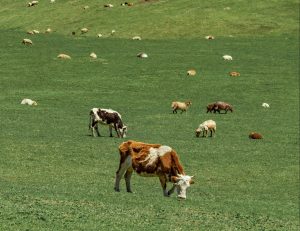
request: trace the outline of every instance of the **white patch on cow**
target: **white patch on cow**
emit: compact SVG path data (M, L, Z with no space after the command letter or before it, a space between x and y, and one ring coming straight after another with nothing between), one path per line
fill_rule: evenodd
M98 112L99 109L97 108L93 108L92 110L93 112L95 121L101 121L100 117L99 117L97 112Z
M167 153L173 151L171 150L173 149L168 146L161 146L158 148L152 148L152 146L149 150L149 153L147 157L145 158L143 162L149 162L145 165L147 166L152 165L156 162L158 158L163 156Z

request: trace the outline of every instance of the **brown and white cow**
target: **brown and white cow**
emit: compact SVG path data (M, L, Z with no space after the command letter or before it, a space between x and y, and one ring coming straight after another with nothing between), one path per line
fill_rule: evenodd
M99 137L100 133L98 129L98 123L109 126L110 136L111 137L113 136L112 133L113 126L115 130L118 136L118 137L125 138L127 132L127 128L128 127L123 124L121 116L118 112L111 109L93 108L90 112L90 122L89 127L92 131L92 136L96 136L95 131Z
M119 147L120 159L119 167L116 173L115 186L115 191L119 192L120 181L124 174L126 184L127 192L132 192L130 182L133 171L134 171L141 176L158 176L163 190L164 196L169 196L173 193L175 189L177 190L178 198L186 199L186 191L190 184L194 183L191 176L186 175L180 162L177 153L171 147L158 144L149 144L130 140L122 143ZM167 192L167 182L172 182L173 184L172 188Z

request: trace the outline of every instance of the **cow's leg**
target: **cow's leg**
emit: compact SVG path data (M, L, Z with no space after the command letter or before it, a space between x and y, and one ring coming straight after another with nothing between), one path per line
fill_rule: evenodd
M164 196L169 196L168 192L167 191L167 180L166 176L162 175L160 176L159 177L159 178L161 185L163 189L163 192Z
M114 127L118 137L119 139L121 136L117 128L117 125L118 124L114 123Z
M111 137L113 137L112 132L112 125L109 125L110 138Z
M124 177L125 177L126 186L127 192L132 193L130 182L133 171L133 170L134 169L131 168L127 169L127 170Z
M98 128L98 127L97 123L95 127L94 125L94 129L93 132L95 130L97 134L97 136L101 137L99 136L101 136Z
M98 125L96 121L94 121L91 123L92 135L93 136L95 137L96 135L95 134L95 130L97 134L99 137L100 135L100 133L98 129Z
M176 186L177 185L173 185L171 189L167 192L168 196L169 196L173 193L174 193Z
M131 158L129 155L124 161L122 164L121 162L118 170L116 173L115 188L114 186L115 191L119 192L120 190L120 186L119 188L121 178L122 178L124 174L131 166L132 160L131 162Z

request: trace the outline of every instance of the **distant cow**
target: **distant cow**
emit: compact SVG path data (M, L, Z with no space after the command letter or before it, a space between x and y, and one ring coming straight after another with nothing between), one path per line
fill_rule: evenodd
M116 173L115 187L115 191L120 191L119 186L121 178L125 173L125 177L127 192L132 192L131 189L130 181L133 171L134 171L141 176L155 176L159 177L161 185L163 189L163 196L170 196L176 188L179 199L186 199L186 189L193 183L192 176L186 175L180 162L176 152L171 147L158 144L150 144L129 140L131 141L124 142L119 146L120 160L119 167ZM167 182L172 182L173 184L172 188L167 192Z
M249 138L252 139L262 139L263 138L262 135L256 132L252 132L249 134Z
M92 108L90 112L90 122L89 127L92 131L92 136L96 136L95 131L99 137L100 133L98 129L98 123L109 126L110 136L111 137L113 136L112 133L113 126L119 138L125 138L126 136L127 130L127 126L124 125L122 121L121 115L116 111L110 109Z
M229 111L233 112L233 107L229 104L221 101L217 101L217 102L207 105L207 114L208 112L212 112L216 113L216 112L220 113L222 111L220 110L225 110L225 112L226 114L228 110Z

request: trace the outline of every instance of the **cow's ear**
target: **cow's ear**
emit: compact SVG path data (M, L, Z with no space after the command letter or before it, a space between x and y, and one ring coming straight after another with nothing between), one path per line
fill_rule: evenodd
M191 179L189 182L190 184L194 184L195 183L193 179L192 178L195 176L191 176Z
M171 178L171 182L176 183L180 180L179 179L177 176L172 176Z

